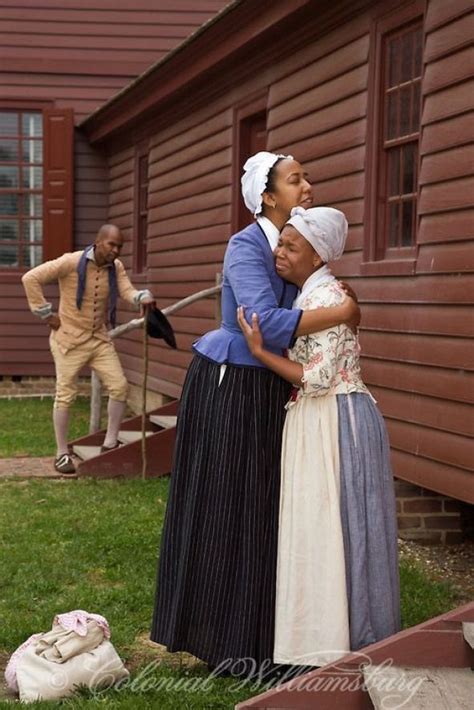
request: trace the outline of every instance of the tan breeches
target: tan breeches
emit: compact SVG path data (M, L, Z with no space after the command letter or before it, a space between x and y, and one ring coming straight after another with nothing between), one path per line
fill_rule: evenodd
M53 337L49 340L51 351L54 359L56 372L56 394L54 404L54 409L64 409L69 408L76 398L78 387L77 383L79 371L87 364L96 372L107 391L111 399L119 401L126 401L128 389L128 384L123 372L121 364L113 344L94 337L90 338L87 342L73 348L66 353L61 352Z

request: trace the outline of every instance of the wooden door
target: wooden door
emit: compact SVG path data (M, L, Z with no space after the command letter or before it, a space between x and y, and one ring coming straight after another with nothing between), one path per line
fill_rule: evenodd
M240 177L243 171L243 165L250 156L260 151L266 150L267 142L266 111L264 111L245 118L240 124L240 132L239 171L239 182L238 186L239 194L238 222L237 227L239 231L252 221L252 216L244 203L240 190Z

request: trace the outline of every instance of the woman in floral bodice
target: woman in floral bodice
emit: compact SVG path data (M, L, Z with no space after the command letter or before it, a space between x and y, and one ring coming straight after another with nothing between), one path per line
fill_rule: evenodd
M240 307L239 321L253 356L295 386L288 405L283 438L278 557L274 661L278 663L320 666L396 632L400 629L398 567L395 504L388 440L383 419L360 375L358 336L344 324L313 334L299 337L285 358L265 350L255 313L250 327ZM304 310L336 306L344 300L344 293L326 263L342 256L347 233L347 221L339 210L322 207L306 210L297 206L282 231L276 253L276 269L280 276L298 286L301 290L293 306Z

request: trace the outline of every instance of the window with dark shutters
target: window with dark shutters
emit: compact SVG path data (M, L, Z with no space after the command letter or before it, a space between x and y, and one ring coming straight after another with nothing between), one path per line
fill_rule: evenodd
M365 233L365 262L362 266L363 273L409 273L413 271L416 256L419 145L421 118L421 89L423 69L423 18L424 2L420 0L375 22L372 34L371 61L371 80L368 122L368 152Z
M36 110L32 108L19 110L0 107L0 268L4 271L25 270L72 249L72 180L73 122L72 111L48 109Z

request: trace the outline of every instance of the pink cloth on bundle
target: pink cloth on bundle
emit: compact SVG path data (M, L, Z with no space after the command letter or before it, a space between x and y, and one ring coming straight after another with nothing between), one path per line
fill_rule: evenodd
M87 632L87 620L94 620L103 631L105 638L110 639L110 630L108 622L103 616L96 614L87 612L83 610L75 610L73 611L57 615L54 619L53 623L61 625L65 630L76 632L79 636L86 636Z
M17 676L16 671L18 662L20 658L29 646L37 639L42 636L42 633L37 633L32 635L16 649L10 658L5 671L4 675L8 688L17 694L19 690L17 683Z

